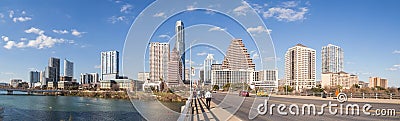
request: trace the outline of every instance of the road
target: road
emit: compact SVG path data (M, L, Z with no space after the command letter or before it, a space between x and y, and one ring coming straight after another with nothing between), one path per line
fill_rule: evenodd
M301 115L302 111L302 104L314 104L316 107L316 112L320 112L322 104L327 104L330 102L325 100L320 100L302 99L296 98L274 97L269 97L268 103L269 109L271 104L277 104L275 105L283 104L287 106L284 112L289 112L288 109L291 104L297 104L300 109L300 115L290 115L292 114L284 115L279 115L276 108L273 109L273 115L270 115L270 110L264 115L260 115L256 116L253 120L271 121L280 120L322 120L326 121L349 120L355 121L374 120L393 120L400 121L400 105L396 104L373 103L369 103L372 107L370 111L372 115L365 115L362 110L361 110L365 103L353 102L347 102L343 103L343 111L344 111L342 115L340 114L340 110L338 110L338 114L334 115L329 113L329 108L325 107L323 115L307 115L308 112L306 110L306 115ZM240 97L236 94L214 93L212 101L217 104L222 104L221 101L225 105L229 104L229 101L230 100L244 100L240 107L234 115L238 117L243 120L250 120L249 117L250 107L252 106L255 99L260 102L255 105L253 111L254 111L261 102L265 102L263 98L262 101L259 97L255 98L255 96L248 97L244 98L245 97ZM354 115L346 115L344 110L347 104L358 104L360 107L360 116ZM371 116L375 114L375 109L395 109L397 113L396 116ZM332 101L333 104L342 104L336 101ZM227 95L229 96L229 100L224 100ZM258 112L252 112L254 118L254 114ZM231 99L235 97L237 99ZM338 108L332 108L335 109L340 109Z

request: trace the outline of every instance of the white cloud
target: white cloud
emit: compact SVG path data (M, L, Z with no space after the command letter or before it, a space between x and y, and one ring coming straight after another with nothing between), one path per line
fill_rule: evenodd
M66 30L51 30L55 33L60 34L68 34L70 32Z
M0 13L0 18L4 18L4 14Z
M13 18L14 12L12 9L10 12L9 10L9 18Z
M269 32L269 33L273 31L270 29L266 30L268 29L266 29L262 26L258 26L253 28L252 27L248 28L247 29L248 32L252 33L256 33Z
M23 43L25 42L19 42L17 43L13 41L9 41L5 44L7 45L2 46L7 49L12 49L14 46L18 48L23 48L27 46Z
M75 29L72 29L71 32L71 34L75 36L80 37L87 32L80 32Z
M169 40L171 37L168 35L160 35L157 37L161 38L165 38Z
M247 12L251 10L248 4L244 1L243 1L241 6L239 6L234 9L233 10L234 14L238 16L246 16Z
M101 67L101 65L95 65L94 68L96 69L100 69Z
M17 18L13 18L13 21L14 23L19 22L23 22L28 21L33 19L29 17L15 17Z
M200 52L195 55L199 56L203 56L209 54L205 52Z
M9 37L5 36L1 36L2 40L6 42L9 41Z
M392 71L397 71L398 69L399 68L395 68L391 67L393 68L389 68L385 70Z
M127 23L127 18L124 16L117 16L119 17L115 16L113 16L109 18L109 22L111 22L113 24L117 22L123 22Z
M259 54L258 53L254 53L252 56L253 61L254 60L259 59Z
M186 10L190 11L195 10L195 9L194 5L190 5L189 7L188 5Z
M400 54L400 50L396 50L391 53L395 54Z
M283 5L283 7L294 7L298 6L298 2L294 1L287 1L282 3Z
M26 30L25 29L25 33L34 33L40 35L41 35L45 32L44 31L37 28L31 27L30 29Z
M29 47L38 49L49 48L53 47L55 44L62 43L70 43L70 44L74 43L74 40L68 40L61 38L55 38L45 35L43 30L41 30L37 28L31 27L30 29L26 30L25 29L25 33L33 33L39 35L33 40L29 40L27 43L23 42L17 42L9 40L7 42L3 47L7 49L12 49L13 47L20 48L25 48ZM21 38L21 41L25 41L28 39L24 38Z
M22 11L21 14L26 14L26 11Z
M161 17L166 18L167 17L164 12L159 12L161 13L157 13L152 16L154 17Z
M129 13L133 6L129 4L126 4L122 6L120 10L120 12L125 13Z
M396 64L398 65L393 65L393 67L395 67L400 68L400 64Z
M224 31L226 30L219 27L213 27L208 30L209 31Z
M275 18L279 21L286 21L290 22L292 21L303 20L305 19L305 15L308 11L309 10L305 7L299 8L298 10L290 9L292 8L287 8L273 7L275 8L271 8L267 11L263 13L263 17L266 18L274 17Z

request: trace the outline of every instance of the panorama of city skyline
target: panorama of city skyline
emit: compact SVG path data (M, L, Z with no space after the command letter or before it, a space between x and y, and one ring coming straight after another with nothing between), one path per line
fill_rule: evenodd
M276 64L279 74L279 79L283 79L285 72L285 54L288 49L299 43L316 50L316 80L321 81L322 63L321 55L322 47L331 44L341 47L344 52L344 71L358 75L361 81L369 82L369 77L377 76L388 79L389 86L400 86L399 78L400 66L400 48L396 43L400 36L396 29L400 27L399 22L400 18L397 14L399 1L394 0L385 2L371 1L319 1L315 0L303 1L259 1L251 0L246 1L262 18L268 29L261 27L242 28L234 26L218 14L207 11L194 11L190 14L181 14L168 20L155 33L151 41L157 41L166 42L174 38L175 32L174 28L176 20L182 20L187 25L195 25L212 15L215 19L220 19L215 26L208 26L211 28L199 28L211 31L224 31L218 34L234 33L234 38L239 37L245 40L250 38L246 36L246 31L252 34L270 32L274 44L276 56ZM154 1L115 1L111 0L97 1L94 5L92 1L46 1L47 4L41 4L36 1L18 1L6 0L0 2L0 34L1 38L0 45L0 82L9 83L11 79L20 79L29 82L29 70L44 71L50 57L55 57L62 60L66 59L74 63L74 78L79 80L80 73L100 73L100 66L101 52L115 50L122 53L126 37L131 25L139 14ZM221 36L212 36L208 38L227 41L222 54L218 52L198 50L194 49L192 62L195 67L201 68L204 60L208 54L214 54L217 63L221 63L232 36L225 35ZM240 6L230 11L237 16L245 16L251 10L245 6ZM245 44L254 62L260 59L255 47ZM167 18L166 11L161 11L153 15L154 18ZM187 6L188 11L195 8L197 3L193 3L192 6ZM124 75L135 79L137 75ZM134 40L138 41L150 41L148 40ZM199 19L194 19L194 15Z

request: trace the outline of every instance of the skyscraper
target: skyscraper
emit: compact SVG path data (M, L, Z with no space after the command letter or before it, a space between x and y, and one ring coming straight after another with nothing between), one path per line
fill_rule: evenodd
M36 71L30 71L30 87L33 88L34 88L34 83L41 81L40 80L40 72Z
M322 47L321 58L322 56L322 73L329 73L327 72L337 73L343 71L344 67L344 53L342 49L338 46L330 44L329 44L326 46Z
M297 44L297 45L293 47L288 49L285 55L285 76L286 80L290 85L295 87L296 91L300 91L304 88L309 89L313 87L315 87L316 75L316 51L301 44Z
M243 69L245 70L250 69L255 70L255 65L250 57L250 55L247 51L247 49L243 43L241 39L233 39L231 42L231 43L227 50L226 55L223 61L222 65L222 69L227 69L236 70Z
M176 22L175 33L176 31L176 39L175 46L176 50L178 53L178 57L180 57L180 62L183 64L181 65L183 69L182 68L182 72L183 78L181 79L186 79L185 76L186 76L185 71L186 70L185 63L185 40L184 29L184 25L182 21L180 20Z
M101 55L101 79L104 80L108 80L117 79L119 75L119 52L117 51L109 51L105 52L102 52Z
M183 79L182 76L183 76L182 72L182 64L180 60L181 59L178 55L176 48L174 48L171 53L171 56L168 65L168 69L167 84L168 86L173 85L177 85L181 84Z
M204 72L204 76L203 78L204 84L210 84L211 82L211 65L215 63L215 61L213 55L214 54L208 54L205 60L204 59L204 64L203 68Z
M150 46L149 53L150 55L149 59L150 63L150 81L153 82L158 81L165 80L167 79L168 65L170 53L169 50L170 50L169 45L169 43L165 43L153 42L149 44L151 45Z
M71 77L73 77L73 62L69 61L66 59L64 59L64 76Z
M49 60L49 64L47 68L46 69L46 86L49 81L51 81L53 83L53 87L56 88L57 86L57 82L59 81L60 77L60 59L58 58L51 57Z

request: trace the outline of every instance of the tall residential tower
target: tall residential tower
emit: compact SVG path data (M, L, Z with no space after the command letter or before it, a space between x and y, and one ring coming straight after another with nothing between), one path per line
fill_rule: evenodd
M117 51L109 51L105 52L102 52L101 55L101 79L104 80L108 80L117 79L119 75L119 52Z
M73 77L73 72L74 74L73 69L73 62L70 61L66 59L64 59L64 76L69 77Z
M342 71L343 71L344 65L344 53L342 49L338 46L330 44L329 44L326 46L322 47L321 57L322 59L322 73L326 73L330 72L334 73L338 73Z
M180 62L182 63L181 67L182 65L182 72L183 78L181 79L186 79L185 76L185 68L186 70L185 65L185 41L184 26L183 22L180 20L176 22L175 30L176 34L176 38L175 47L174 47L178 53L179 58L180 56Z
M204 61L204 65L203 69L204 73L204 77L203 78L204 84L211 84L211 65L214 64L215 64L215 60L214 59L213 54L208 54L205 60Z
M288 83L295 88L296 91L300 91L305 88L306 89L310 89L316 85L316 51L301 44L297 44L297 45L293 47L288 49L285 55L285 78Z
M149 55L150 54L149 58L150 68L150 81L153 82L164 80L166 80L167 79L168 65L170 53L169 43L165 43L154 42L150 43Z

